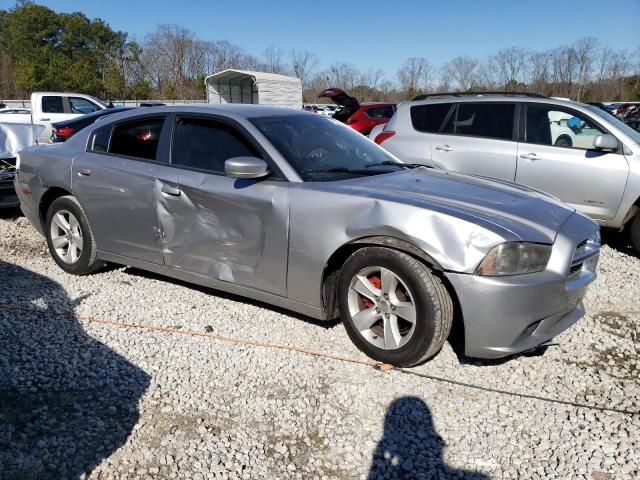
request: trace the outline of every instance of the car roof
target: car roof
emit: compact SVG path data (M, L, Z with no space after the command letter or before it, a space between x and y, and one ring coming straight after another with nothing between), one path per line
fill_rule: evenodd
M130 116L152 113L215 113L236 115L249 118L271 116L294 115L310 115L302 109L296 109L289 107L284 107L248 104L183 104L181 105L173 105L146 107L142 109L137 109L126 112L122 115Z
M403 105L424 105L440 103L463 103L486 102L513 102L536 103L546 103L573 108L577 106L587 107L587 105L582 103L576 102L570 100L550 97L538 96L533 97L522 95L498 95L486 94L484 95L466 95L462 96L446 95L428 98L423 100L403 102Z

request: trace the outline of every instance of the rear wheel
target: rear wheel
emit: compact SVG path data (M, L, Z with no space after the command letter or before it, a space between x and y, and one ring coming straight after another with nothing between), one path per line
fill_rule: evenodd
M630 233L631 242L637 253L640 254L640 212L635 215L631 222Z
M55 262L66 272L77 275L83 275L91 272L101 267L104 263L97 259L97 250L96 243L83 210L74 196L63 196L53 201L47 213L45 225L45 234L50 252Z
M398 366L411 366L435 355L442 347L451 329L453 310L451 298L441 281L421 262L402 252L380 247L366 247L354 253L345 263L340 273L338 299L342 319L348 334L358 348L373 359Z

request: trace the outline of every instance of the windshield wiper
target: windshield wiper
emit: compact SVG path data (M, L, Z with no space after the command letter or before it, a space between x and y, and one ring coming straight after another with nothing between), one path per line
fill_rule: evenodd
M385 172L360 169L351 169L343 167L334 167L336 168L306 170L301 173L307 174L326 173L342 173L364 175L374 175Z
M421 164L411 163L403 163L391 161L387 160L382 162L368 165L364 168L370 168L380 166L393 166L401 168L410 169L426 166Z

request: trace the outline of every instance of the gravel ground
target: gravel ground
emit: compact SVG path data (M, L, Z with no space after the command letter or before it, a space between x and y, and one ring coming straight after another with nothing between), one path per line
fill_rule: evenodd
M126 268L111 267L88 277L66 276L50 258L44 241L23 217L0 219L0 273L5 287L0 291L0 478L285 478L308 479L394 478L538 478L631 479L640 477L640 414L640 362L638 347L640 316L640 261L619 236L610 235L602 252L598 280L591 286L585 302L589 314L545 351L492 362L469 359L457 353L448 342L433 361L407 371L382 372L367 366L289 351L230 343L188 334L206 332L245 339L264 340L362 360L339 323L323 324L265 305ZM129 328L125 323L171 328L172 332ZM113 322L109 324L91 322L88 318ZM424 377L435 376L464 385Z

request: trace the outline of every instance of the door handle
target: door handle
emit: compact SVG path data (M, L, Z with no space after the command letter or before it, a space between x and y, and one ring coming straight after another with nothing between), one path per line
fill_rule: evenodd
M179 196L181 195L181 191L179 188L167 186L168 185L163 185L161 188L161 192L168 195L175 196Z
M448 145L440 145L435 147L436 150L448 152L453 150L453 148Z
M78 175L81 176L88 176L91 174L91 170L89 169L83 168L79 168L78 171Z
M521 158L531 161L536 161L542 159L535 153L529 153L525 154L521 154L520 157Z
M50 121L50 118L41 118L40 121Z

